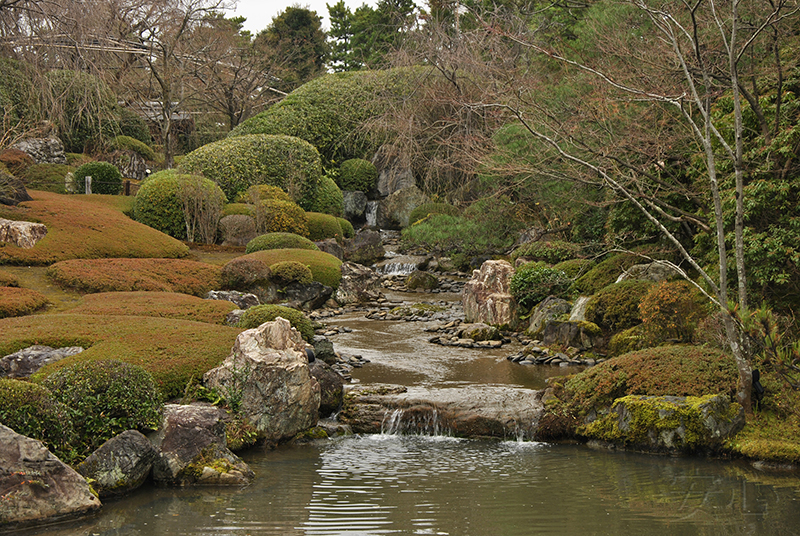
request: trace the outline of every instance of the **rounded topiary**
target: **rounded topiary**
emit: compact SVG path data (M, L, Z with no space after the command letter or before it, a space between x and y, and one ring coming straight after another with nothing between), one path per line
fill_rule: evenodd
M107 162L92 162L81 165L74 171L74 182L77 193L85 193L86 176L92 176L91 187L92 193L99 194L118 195L122 187L122 177L118 168L112 164Z
M315 212L307 212L306 215L308 219L309 239L313 241L318 241L330 238L334 238L341 243L343 233L340 225L336 217L326 214Z
M242 291L248 291L254 286L260 286L268 283L272 272L266 264L258 260L240 257L238 257L225 264L222 268L220 277L221 283L223 289Z
M572 282L563 271L549 267L543 262L532 262L524 265L515 271L511 279L509 288L512 295L525 309L530 309L546 298L551 295L561 298L567 298Z
M48 449L58 454L68 450L71 443L75 440L75 434L68 408L53 397L50 391L43 386L25 381L10 379L0 379L0 423L12 429L19 434L27 436L42 441Z
M45 295L35 290L26 288L6 287L0 287L0 318L23 316L30 314L46 306L49 301Z
M228 203L223 207L222 216L239 215L252 216L254 211L254 206L249 204L243 203Z
M342 230L344 238L353 238L355 235L355 231L351 222L344 218L337 217L337 221L338 221Z
M524 258L533 261L543 261L551 264L555 264L575 258L580 252L580 246L576 244L559 240L547 241L530 242L522 245L515 249L511 256L513 260L520 258Z
M151 374L142 367L118 360L88 361L61 368L45 378L41 383L53 393L54 398L67 406L75 428L88 452L93 451L105 441L124 431L131 429L154 429L158 426L162 407L159 392Z
M284 287L293 283L298 283L302 285L310 285L313 281L313 276L309 267L297 261L281 261L270 266L271 274L271 280L280 286Z
M322 172L320 156L316 149L306 141L290 136L250 135L229 138L205 145L186 155L178 166L183 172L198 173L218 183L229 199L236 199L239 194L255 184L267 184L279 187L290 194L292 199L306 209L312 206Z
M341 190L333 180L326 175L321 178L315 199L311 207L314 212L329 214L337 217L343 215L343 195Z
M706 301L697 288L686 281L665 281L651 287L641 301L639 305L639 310L646 333L653 341L674 340L685 342L691 342L696 328L699 322L708 315Z
M338 288L342 278L341 269L342 261L333 255L320 251L301 249L277 249L258 251L247 255L246 258L255 258L270 266L278 262L289 260L297 261L309 267L315 280L327 286Z
M653 283L649 281L639 280L627 280L607 286L592 296L587 304L585 316L588 321L593 322L605 330L617 331L629 328L641 323L641 316L639 310L640 303L649 290Z
M292 202L277 200L267 200L259 202L255 207L254 213L257 231L264 233L284 232L296 234L305 237L309 236L308 221L306 213L300 206Z
M293 233L283 232L274 232L258 236L249 242L246 247L246 253L252 253L256 251L275 249L305 249L318 251L319 249L312 241L302 236Z
M115 136L110 142L111 147L120 150L131 151L136 153L146 160L153 161L156 159L155 151L145 143L133 137L125 135Z
M341 163L338 181L338 185L341 190L368 192L374 188L378 175L376 167L369 161L357 158L347 160Z
M242 203L256 204L260 201L269 199L293 202L292 198L283 190L277 186L262 184L249 187L246 191L240 192L237 198L237 202Z
M452 205L445 203L423 203L412 210L409 216L409 223L412 224L421 220L431 214L446 214L451 216L455 216L459 214L458 208Z
M278 305L267 305L254 306L246 310L238 323L238 327L245 329L250 329L255 328L266 322L274 321L279 316L289 321L294 328L298 330L304 339L309 342L313 340L314 336L314 331L311 322L301 311Z

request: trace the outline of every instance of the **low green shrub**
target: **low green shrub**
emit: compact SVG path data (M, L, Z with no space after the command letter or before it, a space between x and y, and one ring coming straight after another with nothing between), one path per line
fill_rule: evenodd
M49 301L46 296L35 290L26 288L9 287L0 287L0 318L28 315L46 306Z
M403 229L401 236L404 249L422 248L435 253L453 256L460 254L468 257L502 252L507 250L513 242L511 235L500 232L488 221L460 216L452 216L444 214L432 214L429 218Z
M574 280L586 273L597 263L590 259L572 259L557 263L552 268L563 271L569 278Z
M560 298L567 298L572 282L564 272L547 266L544 262L528 263L517 269L511 279L509 288L512 295L527 311L552 294Z
M293 233L285 232L273 232L258 236L247 243L246 249L246 253L252 253L256 251L275 249L305 249L318 251L320 249L310 240L302 236Z
M312 273L314 280L337 289L341 280L341 261L333 255L320 251L300 249L275 249L258 251L240 258L259 260L270 266L278 262L290 260L296 261L309 267Z
M22 179L25 184L26 188L57 193L62 194L66 194L65 183L65 179L68 173L73 172L75 168L69 165L61 164L53 164L43 163L41 164L34 164L18 175Z
M431 214L444 214L452 216L458 215L460 211L457 207L446 203L432 203L424 203L413 209L409 216L409 222L412 224L421 220Z
M222 268L220 277L221 281L221 285L223 289L242 291L248 291L255 286L262 286L268 284L271 275L271 271L268 265L261 261L249 258L238 257L225 264Z
M574 290L583 295L591 295L597 292L603 288L615 282L620 275L627 269L639 262L640 258L634 255L626 254L618 254L610 257L597 264L597 265L575 281Z
M708 315L707 302L700 292L693 285L686 281L664 281L651 287L638 305L643 325L647 334L652 341L675 340L682 342L691 342L696 328L699 322Z
M621 331L615 334L610 338L608 346L608 355L612 357L643 349L648 347L657 346L651 342L652 340L645 332L641 323L630 328Z
M343 161L341 165L337 184L341 190L368 192L374 188L378 175L376 167L370 162L363 159L356 158Z
M246 203L254 205L263 200L276 200L294 202L290 195L279 187L266 184L258 184L250 187L245 191L239 193L237 197L237 202L242 203Z
M135 152L147 161L153 161L156 159L156 155L152 148L145 143L133 137L125 135L121 135L113 138L109 141L110 146L118 150Z
M258 232L265 233L283 232L288 233L293 233L307 238L309 234L308 225L308 219L304 210L298 205L292 202L277 200L265 200L258 203L255 207L256 228Z
M316 196L311 206L311 210L315 212L327 214L337 217L343 215L343 196L342 192L333 179L325 175L320 180Z
M222 216L237 215L253 216L254 210L254 206L249 204L243 203L227 203L223 208L222 212Z
M627 280L607 286L592 296L587 304L585 315L587 320L596 324L606 331L617 331L629 328L641 323L642 319L639 310L639 305L653 284L649 281L639 280Z
M42 386L31 382L2 378L0 382L0 423L12 429L19 434L42 441L47 448L60 457L69 452L70 446L75 440L76 436L68 408L54 398L49 390ZM61 460L70 461L71 456L67 455Z
M545 241L541 240L524 244L515 249L511 256L513 261L519 258L525 258L534 261L543 261L549 264L554 264L573 259L579 255L581 249L579 245L572 243L559 240Z
M279 286L283 287L293 283L298 283L303 285L307 285L313 283L313 276L310 268L297 261L281 261L270 266L271 274L271 280Z
M43 380L42 384L52 392L52 396L67 407L85 454L89 454L107 440L124 431L131 429L145 430L158 428L162 405L158 390L151 374L141 367L118 360L106 360L81 363L62 368Z
M342 230L343 237L348 239L355 237L355 231L351 222L344 218L337 217L337 221L338 221Z
M309 238L312 241L318 241L330 238L334 238L341 243L342 239L342 230L336 217L328 214L324 214L316 212L307 212L306 215L308 220Z
M322 173L320 157L315 147L303 140L289 136L277 135L248 135L228 138L202 146L186 155L179 165L180 170L187 173L200 174L218 183L229 199L236 199L239 193L245 191L254 184L267 184L279 187L290 194L292 199L304 208L311 208Z
M272 305L267 304L253 307L247 309L238 323L238 327L245 329L250 329L255 328L266 322L274 321L277 317L281 317L289 321L294 328L297 329L306 341L313 341L314 335L314 331L311 322L301 311L278 305Z
M139 114L128 108L122 107L117 107L117 113L121 135L130 137L141 142L147 146L152 142L152 137L146 120Z
M92 177L91 185L92 193L99 194L118 195L122 188L122 177L118 168L112 164L107 162L89 162L78 167L74 172L76 193L85 193L85 180L88 175Z

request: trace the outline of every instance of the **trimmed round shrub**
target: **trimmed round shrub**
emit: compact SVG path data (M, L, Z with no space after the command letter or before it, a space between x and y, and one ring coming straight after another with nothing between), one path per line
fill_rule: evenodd
M237 202L241 203L256 204L262 200L277 200L293 202L292 198L283 190L277 186L262 184L249 187L245 192L240 192L237 198Z
M306 215L308 219L309 237L310 241L318 241L330 238L334 238L341 243L342 237L342 230L336 217L326 214L315 212L307 212Z
M283 232L296 234L305 237L309 236L308 221L306 213L300 206L293 202L277 200L267 200L259 202L255 207L256 228L259 233L266 233Z
M46 296L37 291L32 289L12 287L0 287L0 318L23 316L30 314L46 306L49 302Z
M629 328L641 323L641 316L639 310L639 305L644 297L648 292L653 283L649 281L639 280L627 280L607 286L592 296L587 304L585 316L588 321L593 322L605 330L618 331Z
M412 224L417 222L425 218L431 214L444 214L452 216L457 216L459 213L459 209L452 205L445 203L423 203L412 210L409 216L409 223Z
M258 251L247 255L242 258L250 258L259 260L270 266L278 262L289 260L296 261L310 267L314 280L331 287L338 288L341 278L341 267L342 261L330 254L320 251L300 249L275 249Z
M156 384L151 375L144 368L117 360L83 362L61 368L43 380L42 384L52 392L54 398L67 406L74 426L86 453L93 451L105 441L124 431L131 429L145 430L156 428L159 423L162 405Z
M378 175L376 167L369 161L357 158L347 160L341 163L338 184L341 190L369 192L374 188Z
M271 274L271 280L278 285L283 287L293 283L298 283L304 285L310 285L313 281L313 276L310 268L297 261L281 261L270 266Z
M230 261L223 266L220 277L222 288L230 290L247 291L254 286L260 286L268 283L271 275L271 270L266 264L258 260L243 257L239 257Z
M598 264L574 282L574 290L583 295L590 295L594 294L603 288L615 282L624 271L639 262L640 258L634 255L626 254L620 254L609 257Z
M54 398L49 390L39 384L11 379L0 379L0 423L12 429L19 434L42 441L46 447L60 457L65 452L69 450L69 446L75 439L75 434L68 408Z
M337 217L337 221L338 221L342 230L343 236L345 238L352 238L355 236L355 232L352 223L345 218Z
M19 287L19 280L16 275L10 272L4 270L0 270L0 287Z
M696 328L699 322L708 315L705 299L697 289L687 281L664 281L651 287L638 306L644 328L648 336L652 341L676 340L682 342L691 342Z
M72 166L64 164L44 164L34 164L18 175L24 182L26 188L62 194L66 194L65 185L65 179L68 173L73 172L74 168Z
M315 199L312 205L312 211L332 215L336 217L343 215L343 196L342 192L335 182L331 178L326 175L321 178Z
M515 249L511 256L513 260L520 258L525 258L534 261L543 261L549 264L555 264L575 258L580 252L580 246L576 244L559 240L545 241L530 242L522 245Z
M10 173L18 177L29 167L35 164L35 162L32 157L23 151L13 148L7 148L0 152L0 163L4 164Z
M252 253L258 251L274 249L305 249L319 251L319 248L309 239L293 233L283 232L274 232L258 236L249 242L246 247L246 253Z
M567 297L572 282L563 271L548 267L544 262L535 262L526 264L516 270L511 279L509 288L512 295L525 309L530 309L546 298L551 295L561 298Z
M122 187L122 177L118 168L112 164L107 162L91 162L80 166L74 171L75 185L77 193L84 193L86 179L87 175L92 177L91 185L92 193L97 194L118 195Z
M264 323L273 321L279 316L289 321L294 328L298 330L304 339L309 342L313 340L314 336L314 331L310 320L300 311L283 306L266 304L253 307L247 309L238 323L238 327L245 329L252 329L257 327Z
M180 163L179 168L183 172L200 174L218 183L229 199L236 199L239 194L255 184L267 184L278 187L289 193L290 197L304 208L311 208L322 173L320 157L315 147L303 140L291 136L249 135L229 138L205 145L186 155Z
M156 155L152 148L145 143L133 137L125 135L119 135L109 141L110 146L116 149L126 151L131 151L136 153L146 160L153 161L156 159Z
M223 207L222 214L223 217L233 215L239 215L252 216L254 211L254 206L249 204L243 203L228 203Z
M569 278L574 280L589 271L597 263L590 259L572 259L557 263L552 268L563 271Z

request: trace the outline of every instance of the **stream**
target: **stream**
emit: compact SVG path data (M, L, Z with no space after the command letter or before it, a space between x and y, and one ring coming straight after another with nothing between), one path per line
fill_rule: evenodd
M591 449L578 444L551 444L516 440L469 440L450 437L444 435L398 435L390 433L342 437L311 444L264 451L256 449L240 454L258 476L250 486L241 489L215 488L164 489L147 486L122 499L108 502L95 518L25 531L16 534L57 536L234 535L365 535L400 534L473 536L520 535L612 535L625 534L670 535L797 535L800 527L800 482L796 476L756 471L747 463L684 457L666 457ZM480 394L486 390L511 392L544 388L547 377L576 372L575 368L516 365L504 358L518 350L518 342L495 349L469 349L437 346L428 342L430 335L422 330L435 322L378 321L365 319L363 312L352 312L326 319L327 326L348 328L331 337L337 351L361 355L371 362L351 372L356 383L401 383L422 397L428 391L457 389ZM392 301L453 301L455 296L407 294L388 296Z

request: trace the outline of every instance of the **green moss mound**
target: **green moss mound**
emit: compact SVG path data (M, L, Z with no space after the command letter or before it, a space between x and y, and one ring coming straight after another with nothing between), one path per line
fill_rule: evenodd
M193 261L170 259L95 259L62 261L51 266L47 272L48 277L63 287L86 293L125 291L146 291L177 292L203 297L208 291L219 287L221 267Z
M54 398L48 388L29 382L2 378L0 382L0 423L12 429L19 434L42 441L48 449L60 456L68 452L76 437L72 422L67 407ZM69 460L69 456L61 459Z
M143 316L187 320L224 325L227 314L237 308L235 304L222 300L209 300L198 297L180 293L136 291L137 292L114 292L90 294L83 297L77 306L69 310L69 314L81 314L107 316Z
M240 258L260 260L269 267L279 262L291 260L299 262L309 267L312 273L314 280L337 289L341 280L341 261L334 256L324 252L300 249L276 249L255 252Z
M253 216L254 210L254 206L249 204L243 203L228 203L223 207L222 216L237 215Z
M627 254L615 255L599 263L593 268L575 281L574 287L575 291L583 295L591 295L597 292L603 288L615 282L618 277L627 269L639 262L639 257Z
M78 363L64 367L42 379L42 384L51 391L53 397L66 406L82 446L83 454L89 454L107 440L124 431L131 429L145 430L158 428L162 406L159 392L152 376L143 367L117 360L105 360Z
M572 259L557 263L552 268L563 271L569 278L575 280L580 277L594 267L596 263L590 259Z
M315 212L307 212L306 215L308 219L309 237L310 241L318 241L330 238L334 238L341 243L343 235L341 227L336 217L326 214Z
M145 143L133 137L125 135L121 135L113 138L109 141L110 146L116 149L126 151L133 151L146 160L151 161L156 160L156 155L152 148Z
M573 259L580 254L580 246L574 243L557 240L549 241L543 241L539 241L526 243L518 247L512 254L512 259L525 258L534 261L543 261L549 264L554 264Z
M47 235L32 248L26 249L7 244L0 248L0 264L31 265L45 265L64 260L80 258L91 259L108 257L167 258L176 258L188 255L188 247L179 241L131 219L123 214L122 209L109 202L126 201L123 196L67 196L47 192L29 191L34 200L24 203L24 207L10 207L0 206L0 217L13 220L35 221L45 224L48 229Z
M240 193L237 198L237 202L241 203L256 204L260 201L267 200L276 200L294 202L290 195L279 187L265 184L260 184L249 187L246 191Z
M308 226L308 219L306 213L300 206L293 202L269 199L259 202L255 207L255 213L256 227L259 232L266 233L284 232L296 234L305 237L309 235Z
M458 208L452 205L445 203L424 203L412 210L409 216L409 222L413 224L425 218L431 214L444 214L452 216L457 216L460 212Z
M79 166L74 172L74 184L77 193L85 193L86 177L91 176L91 190L93 194L98 194L117 195L121 192L122 186L122 177L118 168L113 164L106 162L91 162Z
M32 289L12 287L0 287L0 318L28 315L44 307L48 304L48 300L46 296L37 291Z
M344 161L341 165L337 184L343 190L369 192L374 189L377 180L378 174L376 167L370 162L363 159L357 158Z
M66 194L65 185L65 179L68 173L73 172L75 168L65 164L51 164L43 163L41 164L35 164L27 168L17 176L23 180L25 187L29 189L45 191L62 194Z
M307 142L291 136L251 135L232 137L202 146L184 157L179 166L180 170L187 173L200 174L216 182L224 192L228 199L236 199L239 193L245 191L254 184L267 184L279 187L290 194L293 200L305 208L311 208L322 173L322 169L319 154L315 148Z
M333 179L325 175L320 180L318 191L311 208L313 212L323 213L338 217L343 214L343 196L342 192Z
M296 261L281 261L270 266L271 274L271 280L280 286L286 286L293 283L298 283L303 285L307 285L313 283L313 276L310 268Z
M347 239L355 237L355 231L351 222L343 218L339 217L336 219L339 223L342 230L343 236Z
M248 242L246 249L246 253L252 253L258 251L274 249L305 249L318 251L320 249L310 240L302 236L293 233L279 232L274 232L259 236Z
M278 305L262 305L248 308L237 325L241 328L246 329L255 328L266 322L274 321L277 317L281 317L289 321L294 328L297 329L306 341L312 341L314 337L314 331L310 321L301 311Z
M642 322L639 305L653 285L651 281L635 280L627 280L607 286L592 296L587 304L585 316L588 321L593 322L605 330L617 331L633 327Z

